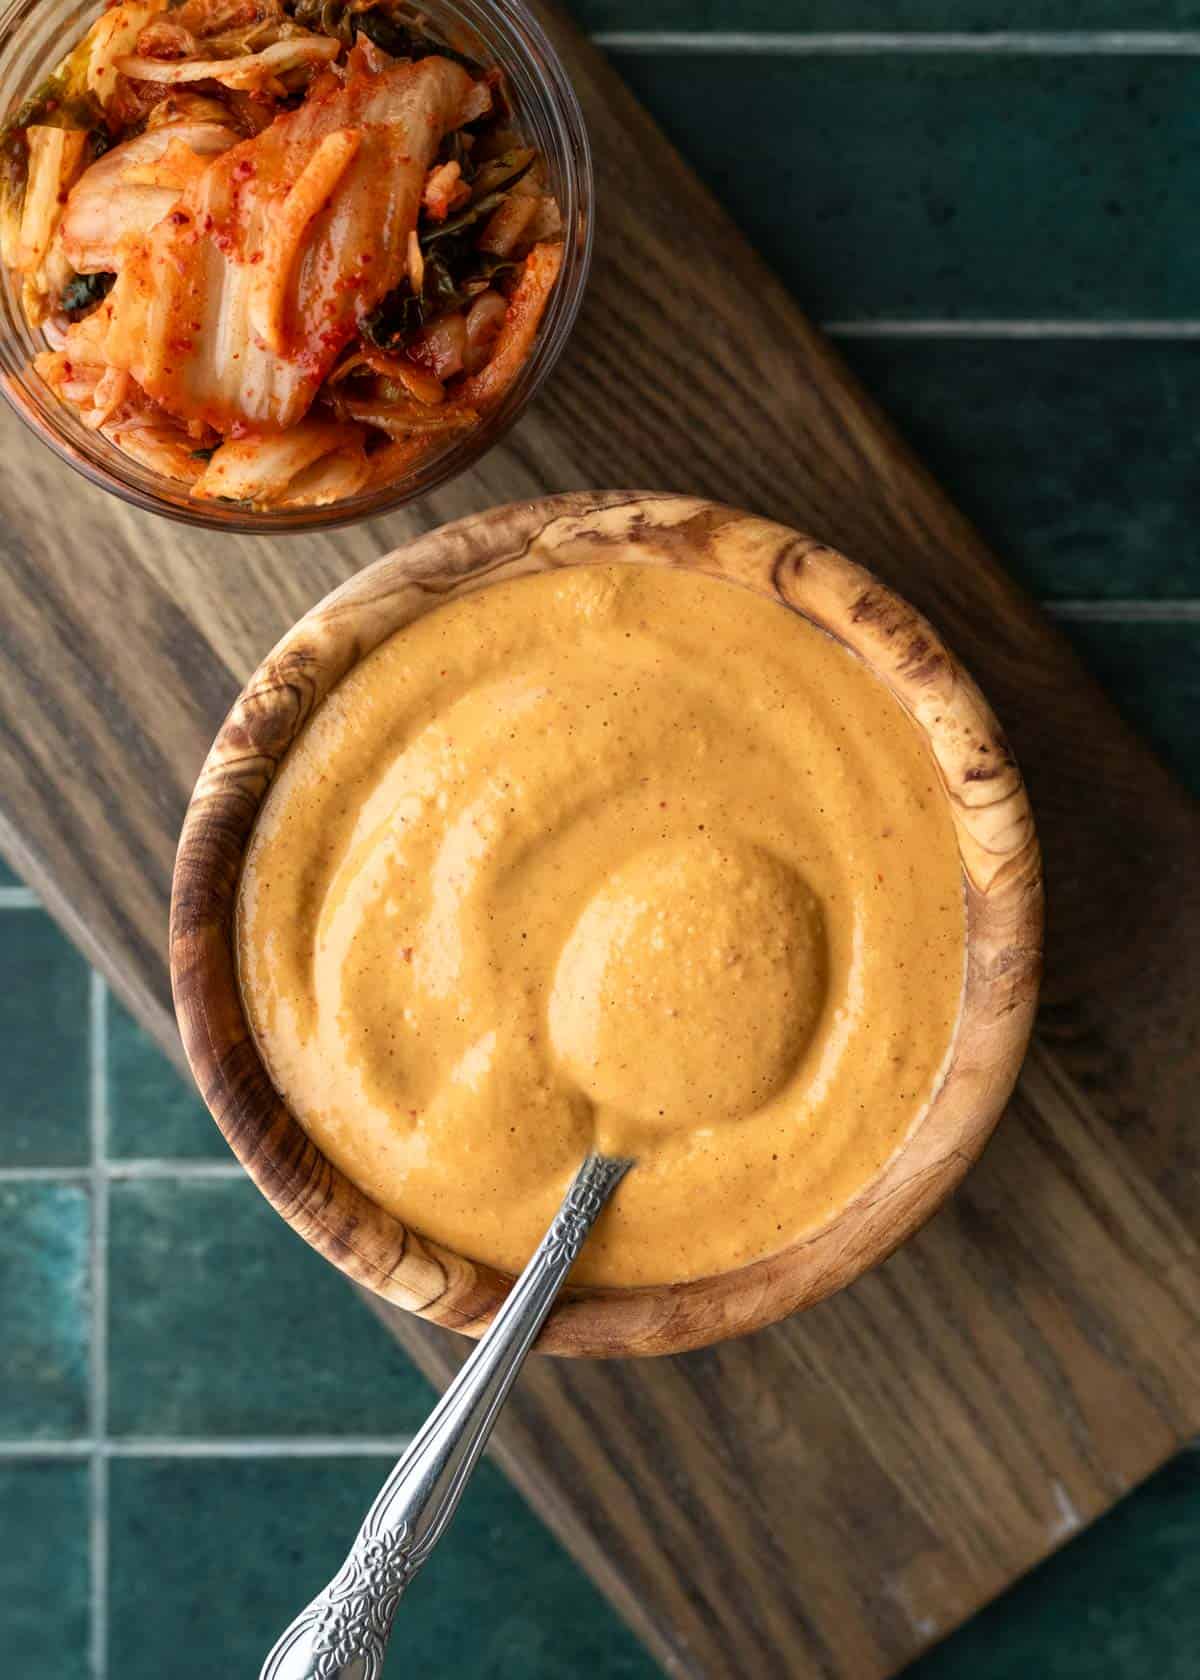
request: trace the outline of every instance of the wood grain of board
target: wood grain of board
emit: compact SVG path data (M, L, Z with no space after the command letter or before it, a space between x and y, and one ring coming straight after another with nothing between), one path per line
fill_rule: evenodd
M923 609L980 679L1009 733L1031 789L1045 852L1050 925L1039 1045L993 1144L950 1208L875 1275L783 1327L710 1351L638 1366L535 1363L500 1434L504 1463L673 1674L869 1680L890 1673L1106 1507L1200 1424L1196 1106L1200 1075L1196 992L1200 957L1200 822L1195 809L1117 716L1053 629L1013 586L602 61L557 14L546 14L584 102L597 156L600 208L593 286L564 365L505 446L415 510L346 532L274 542L185 531L123 507L69 474L5 416L0 651L2 846L163 1044L177 1053L165 974L166 915L175 838L194 775L239 684L285 628L331 586L416 531L498 502L585 486L697 492L804 528L875 570ZM444 1375L461 1352L455 1337L405 1319L394 1328L430 1372Z

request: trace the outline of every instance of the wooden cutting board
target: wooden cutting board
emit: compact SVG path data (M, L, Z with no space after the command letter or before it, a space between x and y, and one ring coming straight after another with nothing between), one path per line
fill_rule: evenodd
M509 443L414 512L329 536L275 541L200 535L131 511L74 478L5 416L0 773L3 848L162 1043L176 1053L163 953L174 840L194 774L239 683L285 627L326 590L412 532L491 503L586 486L687 490L732 502L804 528L875 569L927 612L980 679L1009 730L1035 799L1046 855L1051 930L1039 1042L996 1141L951 1207L879 1272L809 1314L747 1340L676 1360L637 1364L535 1363L500 1431L504 1465L673 1674L727 1679L886 1676L988 1599L1161 1462L1200 1422L1200 1249L1196 1246L1200 829L1197 812L1115 714L1057 634L1007 579L597 54L555 13L548 20L587 108L600 176L598 251L590 298L563 367ZM391 1314L388 1322L429 1372L444 1377L462 1354L457 1339Z

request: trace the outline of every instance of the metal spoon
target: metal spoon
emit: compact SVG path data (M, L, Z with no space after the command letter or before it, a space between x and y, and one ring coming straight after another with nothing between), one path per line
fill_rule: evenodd
M598 1214L632 1162L590 1154L579 1169L552 1224L491 1324L389 1477L368 1512L354 1544L339 1572L285 1630L264 1663L259 1680L379 1680L398 1602L450 1522L509 1391Z

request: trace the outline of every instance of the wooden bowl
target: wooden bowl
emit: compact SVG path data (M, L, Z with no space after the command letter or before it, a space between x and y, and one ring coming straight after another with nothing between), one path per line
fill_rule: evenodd
M808 537L731 509L690 498L627 493L579 493L490 511L445 527L376 562L311 610L266 658L233 707L205 763L186 815L175 869L169 952L175 1000L185 1050L205 1100L238 1158L272 1205L309 1243L355 1281L429 1320L475 1336L486 1326L509 1288L509 1278L418 1236L352 1184L314 1145L275 1091L249 1032L237 984L233 930L235 896L246 843L276 769L316 707L349 669L390 634L449 598L519 574L616 558L633 542L639 560L726 576L797 611L844 643L880 674L929 739L957 830L966 893L968 954L962 1010L946 1078L903 1147L845 1210L817 1233L768 1258L719 1275L677 1285L567 1291L551 1315L538 1346L549 1353L589 1356L671 1353L754 1330L823 1298L883 1259L933 1213L979 1155L1014 1086L1036 1005L1042 914L1040 863L1031 812L1018 770L987 703L922 616L859 567Z

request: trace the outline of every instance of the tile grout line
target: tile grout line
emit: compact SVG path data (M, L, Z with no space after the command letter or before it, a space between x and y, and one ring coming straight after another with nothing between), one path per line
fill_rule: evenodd
M24 886L0 886L0 910L36 909L40 907L40 902L32 889Z
M1053 56L1200 55L1200 31L1091 31L871 32L603 30L592 33L592 41L602 48L638 52L673 52L707 54L771 54L792 56L941 53L986 56L1048 55Z
M183 1459L274 1458L398 1457L410 1446L412 1437L379 1438L350 1435L345 1437L332 1436L237 1438L154 1437L98 1440L90 1438L67 1440L0 1440L0 1461L95 1458L115 1459Z
M92 1182L93 1174L91 1167L72 1167L31 1166L0 1168L0 1184L45 1183L88 1185Z
M108 1183L106 1171L108 1134L107 1039L108 991L100 974L92 969L89 993L89 1094L91 1154L91 1246L90 1461L90 1673L93 1680L105 1680L107 1669L108 1626L109 1472L105 1448L108 1420Z
M1133 318L1120 320L1052 318L879 318L868 319L828 320L818 323L828 336L845 339L940 339L959 338L1017 340L1069 339L1086 340L1108 339L1122 341L1162 340L1167 341L1200 339L1200 320L1192 318Z
M1200 623L1200 600L1193 598L1178 598L1167 600L1143 599L1104 600L1100 599L1064 599L1042 602L1043 609L1049 616L1062 621L1108 623Z
M109 1458L261 1458L268 1459L298 1457L322 1458L378 1456L399 1457L411 1443L411 1437L382 1438L354 1436L344 1437L329 1436L289 1437L240 1439L144 1438L109 1440L102 1449Z
M26 1183L92 1184L98 1172L109 1184L126 1180L180 1180L221 1181L246 1179L245 1169L235 1160L227 1161L180 1158L149 1159L131 1158L127 1160L107 1160L100 1167L52 1166L0 1167L0 1185Z
M244 1180L248 1176L245 1168L235 1159L225 1160L207 1160L131 1158L126 1160L109 1160L105 1166L105 1173L109 1182L129 1180L145 1181L162 1179L211 1181Z
M30 1439L0 1440L0 1461L6 1462L26 1460L33 1461L91 1458L96 1450L96 1445L91 1439L75 1440Z

